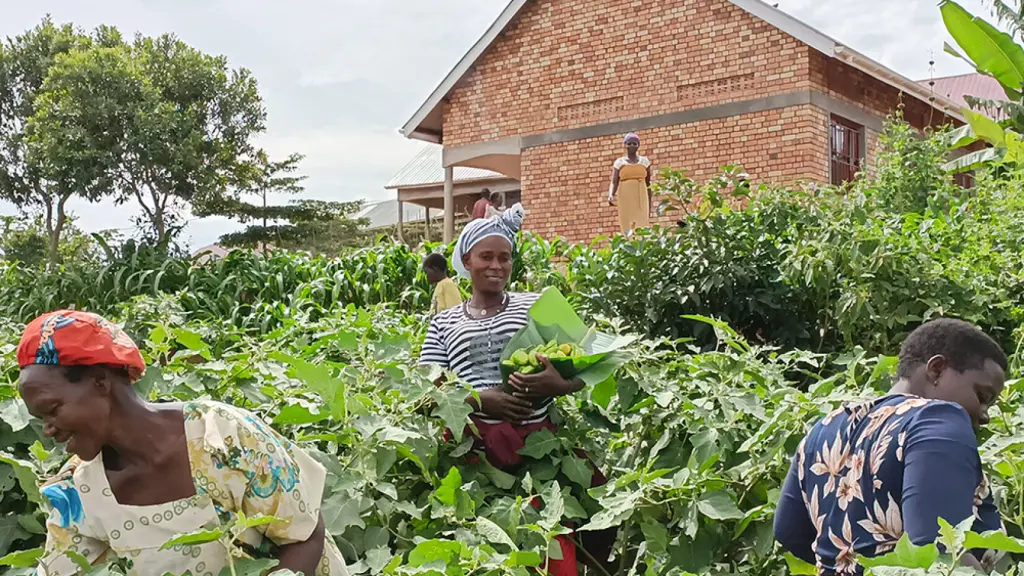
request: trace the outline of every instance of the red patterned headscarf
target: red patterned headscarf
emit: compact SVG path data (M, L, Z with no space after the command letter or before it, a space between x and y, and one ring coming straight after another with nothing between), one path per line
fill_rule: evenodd
M137 346L127 334L118 326L93 313L69 310L59 310L42 315L28 324L18 346L17 359L21 368L34 364L60 366L105 365L125 368L133 382L141 377L147 367Z

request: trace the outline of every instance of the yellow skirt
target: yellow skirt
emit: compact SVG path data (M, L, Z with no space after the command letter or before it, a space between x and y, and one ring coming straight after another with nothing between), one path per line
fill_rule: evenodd
M645 180L631 179L620 181L618 192L618 206L621 232L625 233L650 226L650 200Z

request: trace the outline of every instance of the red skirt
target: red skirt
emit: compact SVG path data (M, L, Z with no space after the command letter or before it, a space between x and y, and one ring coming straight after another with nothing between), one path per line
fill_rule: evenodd
M518 453L525 445L525 440L529 435L542 429L547 429L557 434L558 428L549 418L534 424L516 425L506 422L491 424L485 423L475 417L470 417L479 432L474 443L474 449L483 450L490 464L500 469L514 468L523 463L523 457ZM547 571L553 576L577 576L577 551L575 543L567 536L559 536L557 539L562 550L562 560L550 560ZM602 531L586 533L582 545L589 555L600 563L606 562L615 540L616 534L615 527ZM607 479L601 471L597 469L583 450L577 449L573 451L581 458L587 459L593 469L592 488L607 484ZM530 503L535 509L540 509L541 505L537 499ZM472 427L467 426L465 433L470 436L475 436ZM447 442L452 438L451 432L446 429L444 437ZM467 460L471 462L478 461L476 455L468 455Z

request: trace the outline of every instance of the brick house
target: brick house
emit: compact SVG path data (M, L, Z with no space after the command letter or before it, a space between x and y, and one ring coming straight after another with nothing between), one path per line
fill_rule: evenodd
M576 242L618 232L617 211L605 202L613 161L622 154L622 136L632 130L643 138L641 153L650 157L656 171L662 167L685 168L697 181L713 175L725 164L740 164L755 182L842 182L862 169L871 169L883 120L902 101L905 118L917 128L963 121L956 102L871 60L760 0L513 0L401 130L405 136L443 145L443 204L454 203L454 167L486 169L519 181L522 201L528 211L527 228L545 236L559 235ZM449 237L454 228L446 220L445 231Z

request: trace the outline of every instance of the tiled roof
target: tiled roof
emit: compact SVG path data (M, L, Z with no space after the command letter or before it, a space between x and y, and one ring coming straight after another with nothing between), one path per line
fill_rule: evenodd
M397 173L384 188L391 189L440 184L444 182L444 168L442 164L442 147L437 145L427 145L404 167ZM464 167L454 167L454 178L455 182L506 178L503 175L486 170Z

